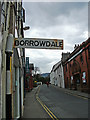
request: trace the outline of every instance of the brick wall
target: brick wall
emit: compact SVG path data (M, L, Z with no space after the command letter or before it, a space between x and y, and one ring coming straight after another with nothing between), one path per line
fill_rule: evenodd
M90 88L90 81L89 83L90 75L90 62L89 53L90 55L89 51L90 53L89 48L90 44L89 41L90 39L88 39L88 40L84 42L84 43L79 46L78 50L74 50L72 54L71 52L71 57L68 58L64 63L64 74L65 86L66 88L75 89L86 92L88 92L88 88Z

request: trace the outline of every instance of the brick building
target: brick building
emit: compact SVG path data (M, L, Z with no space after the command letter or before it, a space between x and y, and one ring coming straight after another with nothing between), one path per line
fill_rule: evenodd
M26 57L26 63L25 70L26 70L25 74L26 72L25 77L25 90L27 91L28 90L29 91L33 89L33 81L32 74L32 70L34 70L34 65L33 64L29 64L29 57Z
M87 40L80 45L76 46L75 47L74 51L70 54L69 58L67 59L66 60L63 64L64 69L64 73L65 87L66 88L77 90L79 90L83 92L88 92L90 93L89 89L87 88L90 88L90 38L87 39Z

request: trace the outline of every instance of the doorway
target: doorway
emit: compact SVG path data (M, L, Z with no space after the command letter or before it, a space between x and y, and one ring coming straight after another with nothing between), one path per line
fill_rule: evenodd
M80 73L76 74L73 76L74 82L74 89L76 90L80 90L80 74L78 74Z

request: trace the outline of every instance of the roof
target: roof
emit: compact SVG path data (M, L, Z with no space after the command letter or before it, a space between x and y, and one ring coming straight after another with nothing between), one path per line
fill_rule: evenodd
M56 63L52 68L51 72L57 69L61 63L61 61L60 61Z
M75 54L78 55L77 53L80 53L81 50L82 52L85 48L86 47L90 45L90 38L88 38L88 39L78 46L77 47L70 55L63 63L63 64L67 64L65 63L69 61L67 60L71 60L69 59L75 55Z

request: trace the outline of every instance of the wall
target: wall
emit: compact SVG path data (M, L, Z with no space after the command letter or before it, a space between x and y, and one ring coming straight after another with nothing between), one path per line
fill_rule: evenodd
M90 64L90 60L89 56L88 47L90 44L88 41L90 40L89 38L88 40L83 43L77 48L75 48L77 49L72 52L74 53L71 53L71 57L67 59L64 63L64 75L65 83L65 87L71 89L76 89L81 91L88 92L88 87L90 83L89 84L89 80L90 76L89 78L90 68L89 70ZM84 75L85 73L85 77L84 79ZM86 80L86 84L85 82Z
M63 66L61 61L60 61L54 65L50 74L50 80L51 84L53 84L62 88L64 88L64 77L63 70Z
M21 20L20 18L18 22L17 20L19 19L16 20L16 15L14 9L15 2L5 2L2 4L2 8L5 12L6 13L2 14L3 21L1 22L3 23L2 26L2 54L1 52L2 56L2 61L1 68L2 66L1 77L2 75L1 81L2 79L1 83L2 89L1 87L2 94L1 92L2 96L1 97L2 101L1 106L2 104L2 116L0 117L5 118L6 118L6 104L9 104L7 103L6 94L6 83L7 85L6 78L7 78L6 75L6 54L5 49L6 51L6 46L7 38L10 33L15 37L15 35L15 22L17 26L16 26L18 29L17 28L17 33L18 37L22 37L23 35L21 33ZM20 51L20 49L16 49L14 50L13 48L13 53L11 63L11 78L10 76L11 81L12 81L10 85L11 85L11 101L12 111L11 109L12 118L20 118L22 116L23 112L23 98L24 100L23 93L24 95L23 86L24 86L23 83L23 72L21 75L19 70L22 70L23 71L22 61L22 57L20 53L22 52L22 48ZM17 2L17 6L18 8L18 4ZM4 16L6 16L6 20L5 18ZM20 89L21 91L21 92L19 91ZM21 99L18 98L22 97L21 98Z

